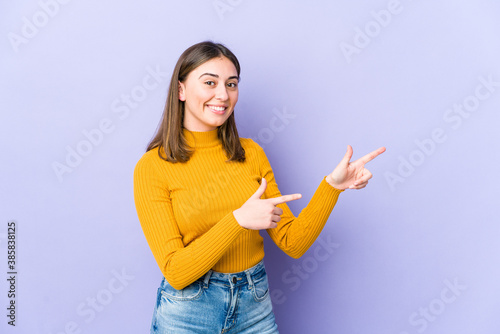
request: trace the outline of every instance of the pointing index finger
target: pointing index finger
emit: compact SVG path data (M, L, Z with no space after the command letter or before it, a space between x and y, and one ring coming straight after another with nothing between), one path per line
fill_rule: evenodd
M358 160L364 164L365 164L369 162L384 152L385 152L386 148L384 147L382 147L378 149L368 154L367 154L359 159Z
M297 194L291 194L269 199L273 205L281 204L284 203L299 199L303 196L299 193L295 193Z

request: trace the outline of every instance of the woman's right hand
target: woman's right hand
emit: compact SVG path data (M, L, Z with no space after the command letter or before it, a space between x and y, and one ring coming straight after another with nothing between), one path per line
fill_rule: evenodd
M259 230L277 227L277 223L281 219L280 215L283 214L283 210L275 205L299 199L303 196L300 194L294 194L286 195L274 198L262 199L261 198L265 191L267 186L267 182L265 178L261 178L261 184L255 193L238 209L233 211L233 215L239 224L246 229Z

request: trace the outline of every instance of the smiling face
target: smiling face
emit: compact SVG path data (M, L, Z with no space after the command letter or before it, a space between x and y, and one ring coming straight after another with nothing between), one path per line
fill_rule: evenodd
M233 111L238 99L238 76L237 71L233 63L227 57L214 58L202 64L189 73L184 82L179 82L179 99L185 103L183 126L190 131L197 131L201 132L213 130L224 123L229 117Z

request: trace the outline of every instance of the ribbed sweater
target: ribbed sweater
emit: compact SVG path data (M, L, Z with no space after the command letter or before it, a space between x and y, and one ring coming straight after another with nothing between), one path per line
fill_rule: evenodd
M267 186L262 199L281 196L271 166L263 149L251 139L239 138L246 155L245 162L228 161L216 130L205 132L196 132L183 129L189 146L195 150L188 162L171 163L159 158L157 147L145 153L136 165L134 172L134 195L137 213L145 236L158 265L166 279L174 288L181 289L192 283L210 270L226 273L241 272L259 263L264 257L263 239L257 230L251 230L241 227L232 212L241 207L258 188L262 177L266 178ZM324 176L317 189L306 207L295 217L286 203L276 205L284 211L276 228L267 229L267 233L280 249L293 258L301 257L314 242L322 230L342 191L330 186Z

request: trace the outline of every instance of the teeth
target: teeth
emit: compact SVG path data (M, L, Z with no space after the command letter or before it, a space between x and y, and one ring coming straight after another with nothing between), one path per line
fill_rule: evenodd
M216 111L222 111L226 109L227 108L223 107L210 106L210 108Z

